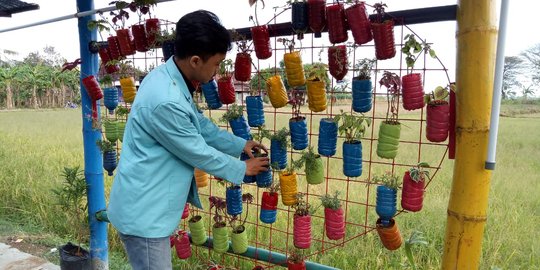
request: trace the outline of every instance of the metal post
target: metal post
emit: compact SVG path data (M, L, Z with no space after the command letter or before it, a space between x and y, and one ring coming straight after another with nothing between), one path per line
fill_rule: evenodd
M92 264L94 270L104 270L108 269L108 253L107 230L107 223L96 220L95 212L106 208L104 192L103 163L102 155L95 142L101 139L101 132L92 128L91 109L91 100L81 82L82 113L83 133L85 177L88 185L88 194L87 196L90 231L90 252ZM78 18L78 22L81 63L81 79L87 76L96 74L98 70L98 62L97 55L93 55L89 52L88 45L90 41L96 40L97 34L96 30L90 31L87 26L88 21L94 19L93 15ZM77 7L81 12L93 10L94 1L82 0L77 0ZM99 116L99 105L98 107L98 118Z
M447 213L447 222L442 264L442 269L478 269L479 264L488 203L488 196L490 185L491 171L484 169L485 156L487 149L489 126L489 119L492 96L497 32L495 9L495 0L460 0L458 4L457 21L457 32L456 107L456 154L451 193Z

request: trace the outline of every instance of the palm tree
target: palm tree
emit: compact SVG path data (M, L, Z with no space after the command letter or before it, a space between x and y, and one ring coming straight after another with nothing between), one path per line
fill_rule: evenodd
M6 93L6 109L9 110L13 108L13 90L12 85L16 78L18 71L18 67L17 66L9 67L9 66L4 68L0 68L0 88L1 88L5 89Z
M50 77L46 76L45 66L38 64L34 66L27 64L23 64L19 70L17 78L18 82L23 86L31 89L31 103L33 108L35 109L39 108L38 95L38 91L43 89L50 85Z

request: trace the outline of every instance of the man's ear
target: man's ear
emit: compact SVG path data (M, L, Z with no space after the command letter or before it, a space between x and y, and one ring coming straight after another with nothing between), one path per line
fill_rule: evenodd
M195 55L190 57L190 61L189 62L192 67L195 68L200 65L201 65L203 61L202 60L199 56Z

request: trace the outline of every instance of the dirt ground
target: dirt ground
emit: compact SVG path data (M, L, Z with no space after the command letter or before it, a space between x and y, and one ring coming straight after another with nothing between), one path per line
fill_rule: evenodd
M52 249L57 248L49 245L41 244L39 240L44 239L37 236L19 235L0 235L0 242L4 243L23 252L39 257L46 258L46 254L50 254Z

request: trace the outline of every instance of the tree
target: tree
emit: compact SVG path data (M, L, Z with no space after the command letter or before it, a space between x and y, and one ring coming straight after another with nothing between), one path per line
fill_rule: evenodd
M525 60L525 64L531 75L532 85L532 90L530 87L526 87L523 89L527 89L528 92L533 91L540 85L540 43L537 44L521 53L521 57Z
M18 71L16 66L12 67L0 68L0 89L5 89L6 95L6 109L10 110L11 109L13 108L13 86L12 88L13 83L16 79Z
M521 84L517 77L517 76L521 74L522 68L523 70L524 60L517 56L507 56L505 58L503 75L502 96L503 99L507 99L511 98L517 94L513 89L515 87L521 88Z

